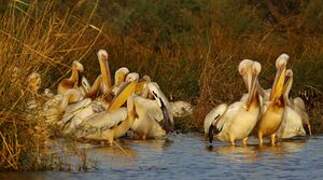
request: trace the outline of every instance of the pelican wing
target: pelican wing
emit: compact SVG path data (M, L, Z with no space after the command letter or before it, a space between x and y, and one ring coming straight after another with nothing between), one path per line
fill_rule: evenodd
M88 120L81 124L84 126L90 126L96 128L108 129L113 127L117 125L121 122L126 119L127 115L127 109L125 108L119 108L119 109L113 112L109 112L105 111L93 114L94 115L89 116Z
M282 122L280 127L277 132L278 137L281 138L291 138L297 136L305 136L306 134L305 130L304 130L301 117L295 110L288 106L287 106L284 111L283 121Z
M162 122L164 119L162 111L158 104L155 100L148 99L138 96L137 95L134 99L135 107L137 113L139 117L153 119L151 120L155 120L158 122Z
M165 107L167 112L166 112L168 116L171 123L174 124L173 116L171 112L171 107L169 102L166 96L159 87L159 85L155 82L151 82L152 85L153 83L156 88L157 92L156 93L158 94L156 94L159 99L160 97L160 99Z
M62 120L63 124L65 124L69 122L73 117L85 108L89 106L91 103L91 99L87 98L85 99L80 101L76 103L68 105L65 110L65 114L63 116Z
M90 102L90 104L88 104L85 102L84 101L84 106L79 106L80 108L73 112L68 114L64 115L62 122L66 122L64 124L64 131L62 131L66 134L72 133L74 132L76 128L78 128L80 124L84 121L89 119L89 115L90 116L96 113L102 112L105 110L103 106L100 102L95 100L95 101Z
M206 115L206 116L204 120L204 130L205 134L208 134L210 129L211 125L215 125L218 131L222 131L221 130L225 121L225 119L223 117L228 108L227 104L221 104L214 108Z
M297 97L293 99L293 102L294 106L302 110L306 111L305 104L303 100L299 97Z
M293 99L294 109L301 117L303 125L306 125L308 129L307 130L310 135L311 135L310 123L310 119L308 113L306 111L305 104L303 100L299 97L297 97Z
M56 95L52 98L51 98L45 103L43 108L43 112L42 112L45 117L47 123L52 125L56 123L60 120L61 117L63 112L60 111L58 107L63 98L63 95Z

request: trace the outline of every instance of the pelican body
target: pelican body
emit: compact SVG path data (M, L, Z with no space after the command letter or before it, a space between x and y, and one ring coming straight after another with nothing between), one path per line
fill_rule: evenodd
M191 115L193 114L193 107L189 102L183 101L173 101L175 102L170 102L171 111L174 117L178 117L179 118Z
M267 136L271 136L271 140L272 144L275 144L276 132L280 126L282 121L283 115L284 113L285 103L284 99L282 95L284 86L286 69L287 62L289 58L290 57L286 54L281 54L276 61L276 65L277 71L274 83L271 92L270 97L268 101L264 103L263 108L263 112L262 117L261 117L257 126L257 133L259 141L259 144L262 145L263 143L263 137Z
M148 82L144 87L143 92L147 87L149 93L153 95L154 99L148 99L147 97L137 96L134 99L137 117L134 122L131 128L141 139L152 138L160 138L166 135L170 130L171 132L174 125L173 116L172 116L169 103L166 97L160 89L157 83L152 82Z
M112 89L112 82L111 78L110 69L108 61L108 52L102 49L100 50L99 50L97 54L99 62L100 68L100 75L98 76L86 95L86 97L89 97L93 99L101 95L107 95L111 93Z
M217 134L216 137L220 140L229 142L233 145L235 145L235 140L243 140L243 144L247 144L247 140L249 135L255 126L257 122L260 111L258 93L257 95L256 89L257 77L261 70L261 65L257 62L249 60L243 60L239 66L239 71L242 76L245 83L248 89L248 97L240 101L234 103L229 106L225 104L221 104L216 108L211 111L206 117L204 121L204 129L205 133L209 135L209 141L212 142L213 138L213 131L217 130Z
M285 85L284 99L286 103L282 124L278 130L277 134L278 138L285 139L291 138L297 136L306 136L306 132L311 133L310 125L308 116L305 110L305 106L303 101L302 99L298 97L294 99L289 98L289 93L291 89L293 81L293 73L291 69L286 70L286 77L287 81ZM307 131L304 130L306 129Z
M120 108L113 112L108 112L106 111L90 116L89 120L83 122L76 133L77 138L83 138L91 140L107 140L112 146L114 139L121 137L126 134L126 133L132 125L134 121L135 115L134 109L133 98L129 97L127 101L127 108Z

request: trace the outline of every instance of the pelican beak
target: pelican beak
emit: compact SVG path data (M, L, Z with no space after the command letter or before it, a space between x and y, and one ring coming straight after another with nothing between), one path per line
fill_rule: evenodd
M128 83L123 89L118 92L120 93L116 95L113 99L108 109L109 112L112 112L118 109L127 101L128 97L132 95L135 91L137 83L138 82L133 81L133 82Z
M278 69L272 89L271 93L270 98L271 101L280 97L281 97L282 93L283 93L284 87L286 76L286 67L285 65L279 68Z
M248 87L248 91L249 95L248 93L247 106L247 110L249 109L252 103L255 93L255 92L257 88L256 89L257 85L256 87L257 79L257 75L253 73L252 72L252 71L248 73L247 78Z
M102 50L99 50L97 54L99 61L101 72L103 80L103 82L107 88L111 89L112 83L109 64L108 59L108 53L106 51L101 49Z

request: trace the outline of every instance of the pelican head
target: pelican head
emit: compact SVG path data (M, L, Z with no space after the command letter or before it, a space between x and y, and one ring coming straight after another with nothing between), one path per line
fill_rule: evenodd
M125 81L126 76L129 72L129 69L125 67L121 67L123 68L119 68L115 73L115 85L117 85L117 86L121 84L121 83Z
M277 58L276 63L276 67L277 71L275 79L273 85L270 97L271 102L272 101L276 99L280 98L283 92L284 85L286 76L286 67L289 57L288 55L284 53Z
M138 81L139 79L139 74L135 72L131 72L133 73L129 73L126 77L126 82Z
M146 75L145 75L141 78L147 82L151 82L152 81L150 76Z
M149 82L148 84L148 88L150 92L153 96L154 98L157 102L163 113L164 119L164 121L163 128L168 132L173 130L174 123L172 113L171 115L170 107L169 103L166 97L160 89L158 84L154 82Z
M76 70L81 73L85 72L84 71L84 68L82 64L78 61L73 61L72 65L72 69Z
M108 59L108 54L106 50L100 49L97 54L99 61L107 61Z
M249 92L251 89L252 72L253 61L248 59L245 59L241 61L238 68L240 74L243 78L245 84L248 89Z
M33 93L37 93L37 92L39 89L41 85L41 77L39 73L35 72L34 72L30 74L27 79L28 87Z
M109 55L108 54L106 50L100 49L97 54L100 66L101 73L102 75L103 87L102 87L105 94L111 87L112 85L111 75L110 72L110 68L108 62Z
M248 89L247 110L248 109L252 103L256 90L257 78L259 74L261 71L261 65L259 62L250 60L248 59L246 59L242 61L241 62L239 65L239 72L243 79Z
M83 65L78 61L73 61L72 66L72 71L73 71L77 72L78 82L77 80L78 85L82 84L82 81L84 69Z

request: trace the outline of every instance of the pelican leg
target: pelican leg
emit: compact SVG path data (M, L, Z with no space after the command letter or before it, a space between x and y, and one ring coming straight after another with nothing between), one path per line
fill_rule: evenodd
M309 124L307 125L308 131L309 136L312 136L311 127L311 125Z
M258 138L260 147L261 146L263 145L263 133L262 132L258 132Z
M146 140L146 134L143 134L142 136L142 140Z
M248 144L248 137L247 137L243 139L243 145L247 146Z
M230 138L230 142L232 146L235 146L235 137L234 136L230 134L229 136Z
M103 135L103 139L105 139L109 142L110 146L113 146L114 137L112 133L110 132L103 132L102 137Z
M275 133L271 135L271 143L273 147L276 143L276 134Z

